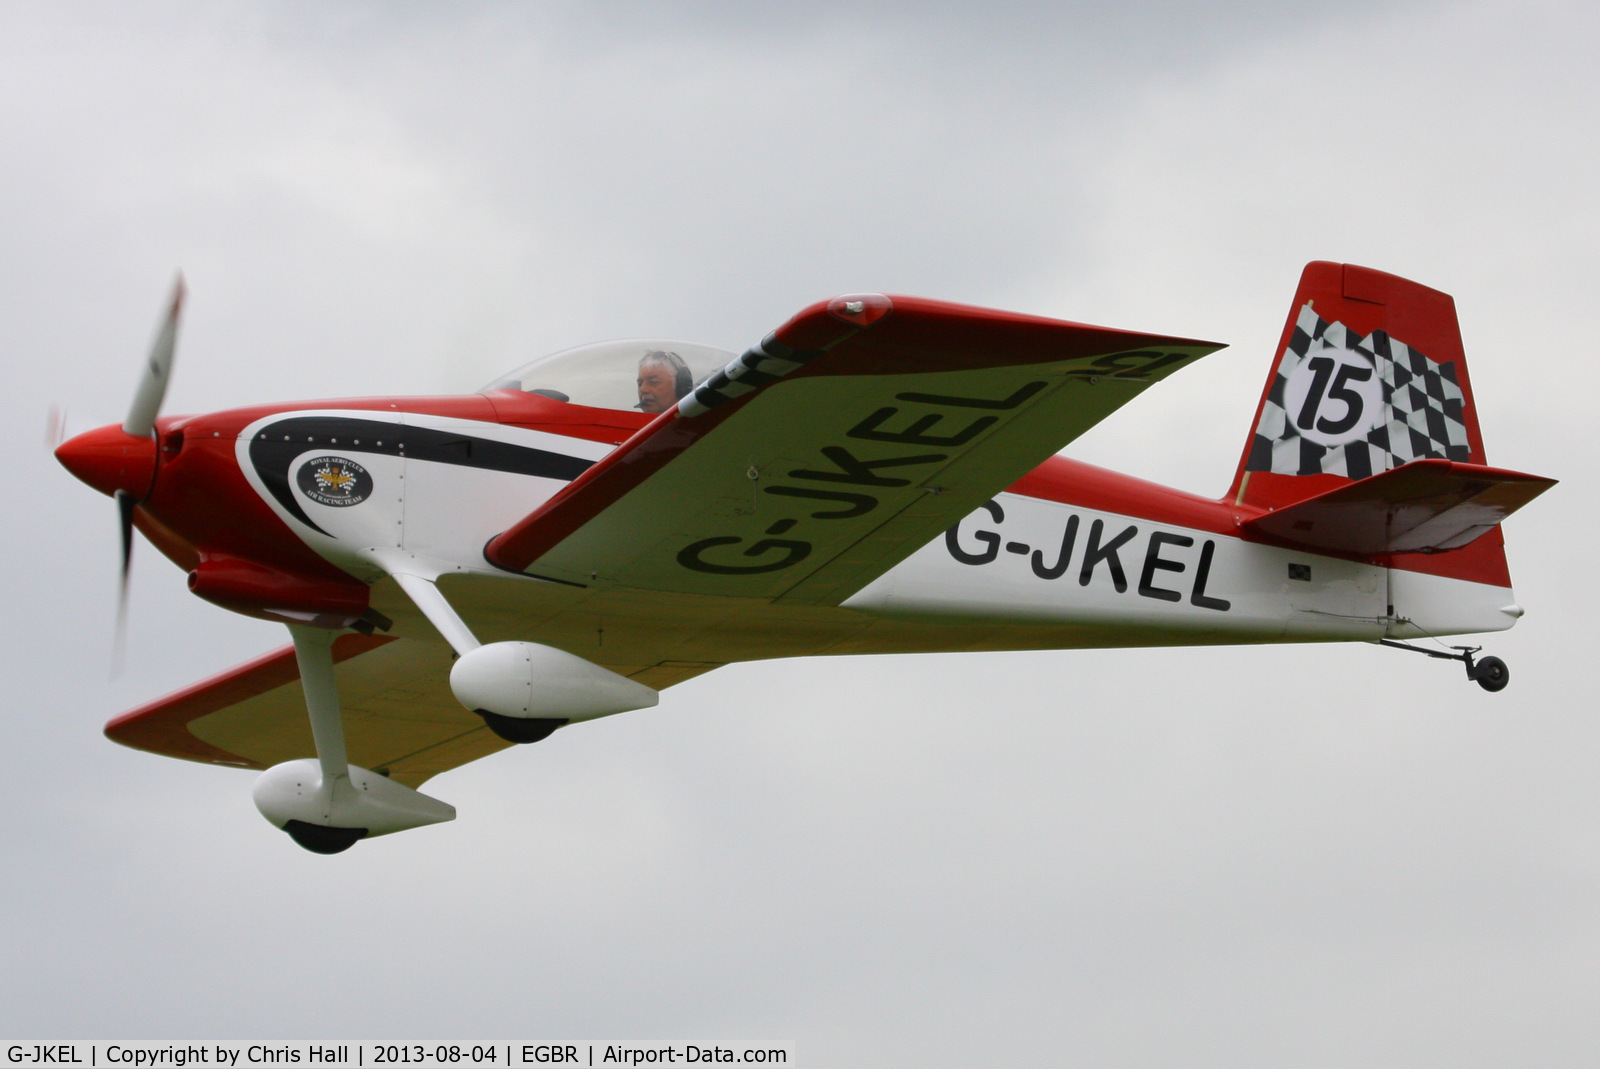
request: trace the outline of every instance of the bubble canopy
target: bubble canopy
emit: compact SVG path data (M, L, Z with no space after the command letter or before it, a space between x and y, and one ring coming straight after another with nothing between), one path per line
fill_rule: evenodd
M571 348L535 360L490 383L484 390L515 389L585 406L657 413L671 407L702 380L731 362L737 354L712 347L678 341L647 339L630 339L595 343Z

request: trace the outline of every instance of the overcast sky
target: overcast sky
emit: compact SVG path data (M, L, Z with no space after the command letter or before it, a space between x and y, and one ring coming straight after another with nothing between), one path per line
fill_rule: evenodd
M89 1038L669 1039L790 1045L802 1065L1593 1066L1600 1044L1600 729L1596 724L1595 413L1600 12L1579 2L737 4L0 3L0 292L7 610L0 621L5 770L0 782L0 1035ZM1315 258L1356 262L1412 277L1456 296L1490 462L1563 480L1506 527L1523 622L1486 643L1513 672L1506 692L1487 696L1451 665L1365 645L870 658L732 666L667 692L658 708L582 726L432 780L458 820L314 858L265 825L250 803L251 775L124 750L99 735L111 715L283 643L283 629L203 604L148 544L136 548L127 670L109 680L117 564L115 507L57 467L43 443L49 406L66 405L74 430L122 419L173 272L185 271L192 294L167 412L329 396L469 391L539 353L608 337L660 335L742 350L810 301L852 290L903 292L1232 344L1150 392L1074 445L1068 454L1211 495L1228 485L1302 264Z

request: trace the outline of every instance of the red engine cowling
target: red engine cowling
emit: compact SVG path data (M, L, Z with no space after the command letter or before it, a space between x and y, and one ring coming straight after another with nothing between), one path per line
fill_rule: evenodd
M276 621L326 627L348 627L363 619L369 609L369 587L353 579L343 583L323 578L311 578L242 559L223 556L208 556L188 576L188 588L198 596L229 610Z

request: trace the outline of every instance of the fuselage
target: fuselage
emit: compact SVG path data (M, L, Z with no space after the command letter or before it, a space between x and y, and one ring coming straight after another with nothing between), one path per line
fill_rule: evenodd
M1178 491L1057 456L836 606L791 606L764 600L630 591L597 574L583 587L505 572L486 560L484 546L657 418L641 413L571 404L511 388L458 397L364 399L253 407L158 421L152 476L136 458L116 470L84 461L114 448L137 453L112 427L63 445L62 462L103 492L123 488L142 497L135 523L159 549L188 573L194 592L230 609L281 621L389 627L415 634L429 628L385 576L408 569L433 576L467 622L484 635L542 641L649 677L659 686L729 661L816 654L1375 639L1501 630L1520 616L1508 585L1453 579L1421 560L1340 557L1267 542L1240 529L1262 510Z

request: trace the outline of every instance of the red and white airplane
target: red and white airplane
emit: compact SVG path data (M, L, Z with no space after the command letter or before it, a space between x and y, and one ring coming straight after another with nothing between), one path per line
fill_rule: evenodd
M126 421L67 440L56 455L75 476L119 500L126 556L134 527L186 573L194 594L234 611L287 624L294 644L111 720L112 740L168 756L262 770L253 794L261 813L311 851L336 853L359 839L452 819L454 808L415 789L432 775L574 723L656 704L659 691L730 662L811 655L1309 641L1384 641L1506 630L1523 614L1512 591L1498 523L1554 481L1487 467L1452 300L1446 294L1367 268L1316 261L1305 269L1233 483L1221 499L1203 498L1067 459L1056 452L1151 385L1221 346L898 296L851 294L807 308L742 355L668 341L623 341L580 347L537 360L470 396L335 400L160 418L183 292L176 293ZM1498 691L1509 677L1502 661L1453 646L1470 679Z

